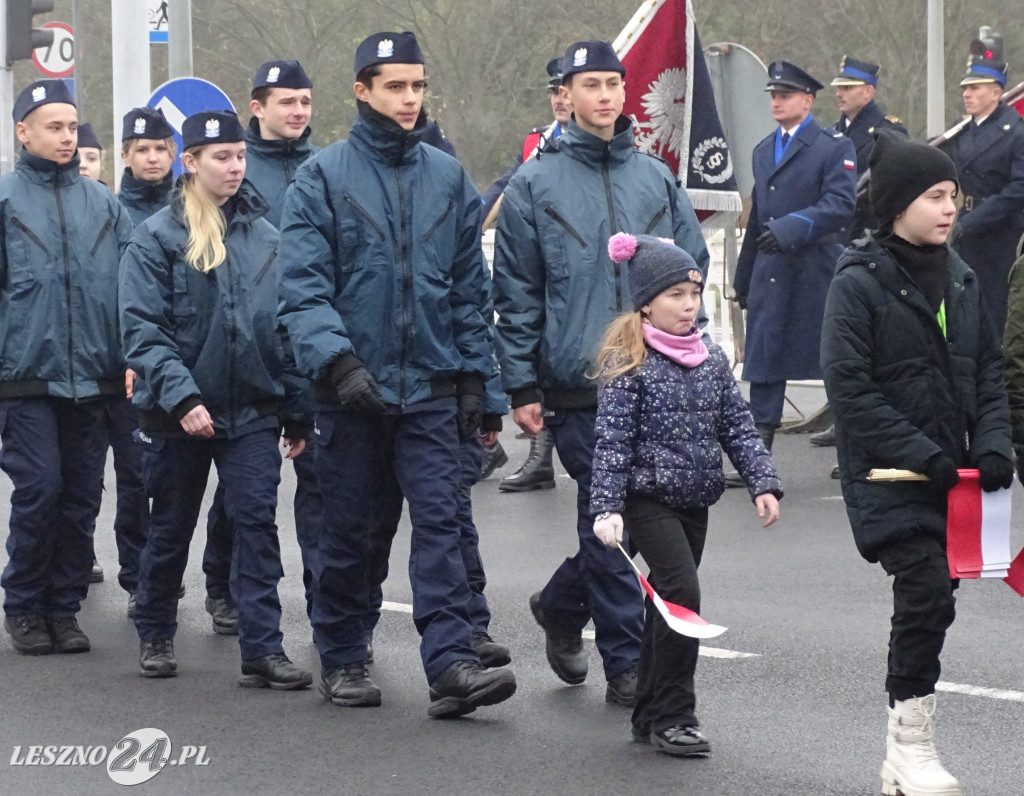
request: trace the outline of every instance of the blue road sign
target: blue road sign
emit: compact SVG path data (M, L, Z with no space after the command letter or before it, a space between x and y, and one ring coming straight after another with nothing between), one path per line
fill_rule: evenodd
M182 147L181 130L184 120L193 114L208 110L234 110L234 106L224 92L213 83L199 78L179 78L164 83L155 90L149 100L148 106L162 110L174 132L178 153L173 167L174 175L180 175L182 171L181 159Z

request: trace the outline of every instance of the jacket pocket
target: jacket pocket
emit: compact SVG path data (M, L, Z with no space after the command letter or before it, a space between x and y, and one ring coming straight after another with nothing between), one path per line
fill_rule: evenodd
M343 196L344 200L352 207L353 211L363 219L378 234L381 239L385 239L385 233L380 225L367 210L360 205L350 194L346 193Z
M553 220L558 224L573 238L577 241L582 248L588 248L587 243L579 233L573 228L571 224L552 207L549 205L544 208L544 212Z
M661 208L652 218L646 226L644 230L644 235L651 235L668 211L668 206L666 205Z
M13 285L37 280L41 274L40 272L48 263L52 269L52 255L39 237L25 224L19 218L11 218L11 226L20 231L21 235L8 235L6 243L7 265L9 284Z
M276 258L278 252L275 248L271 253L265 263L261 266L254 279L254 285L259 285L270 268Z
M113 218L108 218L101 230L95 242L90 250L90 257L95 256L103 241L112 227L113 222Z
M455 206L454 200L450 200L441 215L432 223L423 236L423 240L428 240L433 234L446 220Z

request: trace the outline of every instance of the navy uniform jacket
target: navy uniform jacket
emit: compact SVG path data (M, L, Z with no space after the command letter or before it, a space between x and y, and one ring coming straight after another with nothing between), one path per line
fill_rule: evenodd
M873 99L860 110L847 127L845 114L839 120L834 126L835 130L843 134L853 142L856 152L856 171L858 179L867 170L869 156L875 142L875 133L880 130L889 130L908 137L908 131L897 117L885 114L884 110ZM877 222L872 211L866 190L863 196L858 199L855 217L850 232L849 241L862 236L864 230L877 228Z
M971 123L944 147L956 166L964 202L959 214L952 246L978 275L983 297L997 330L1001 334L1005 321L1009 271L1015 256L1015 247L1024 231L1024 119L1011 107L1002 104L980 125Z
M311 128L307 127L299 139L263 139L260 134L259 120L254 117L250 121L246 134L246 177L257 190L268 207L265 218L279 229L284 204L285 192L299 167L311 156L321 150L310 142Z
M774 165L775 132L757 144L753 152L754 187L750 217L737 265L735 292L748 309L743 379L755 382L821 378L819 351L825 298L838 259L844 248L855 211L855 152L853 142L831 129L825 130L812 119L791 139L778 165ZM756 239L770 228L784 251L772 256L758 251Z

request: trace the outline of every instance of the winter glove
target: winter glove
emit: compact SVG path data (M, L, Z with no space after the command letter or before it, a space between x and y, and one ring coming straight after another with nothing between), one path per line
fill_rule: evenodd
M369 372L358 358L349 353L341 355L332 365L330 371L330 379L337 393L341 406L345 411L361 414L379 414L385 412L386 406L380 396L379 387Z
M988 453L980 455L977 462L979 473L979 481L982 491L989 492L1009 487L1012 485L1014 470L1013 464L1003 456L997 453Z
M464 441L474 438L481 427L483 419L484 385L482 378L474 374L463 374L456 379L457 409L457 415L460 439Z
M942 454L936 454L925 464L924 473L928 478L931 487L936 493L945 494L959 482L959 475L955 463L949 458Z
M610 547L614 547L622 542L623 536L623 520L621 514L615 513L602 513L596 518L594 524L594 533L602 543Z
M756 241L757 246L761 252L771 255L782 253L782 248L774 233L770 230L767 230L759 236Z

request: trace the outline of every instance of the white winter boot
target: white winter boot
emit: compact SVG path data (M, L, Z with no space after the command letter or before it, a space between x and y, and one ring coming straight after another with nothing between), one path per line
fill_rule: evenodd
M936 696L932 694L928 696L895 702L895 708L888 708L887 756L881 771L883 793L887 796L963 796L957 779L946 771L939 760L933 741L934 734L933 719L936 709Z

